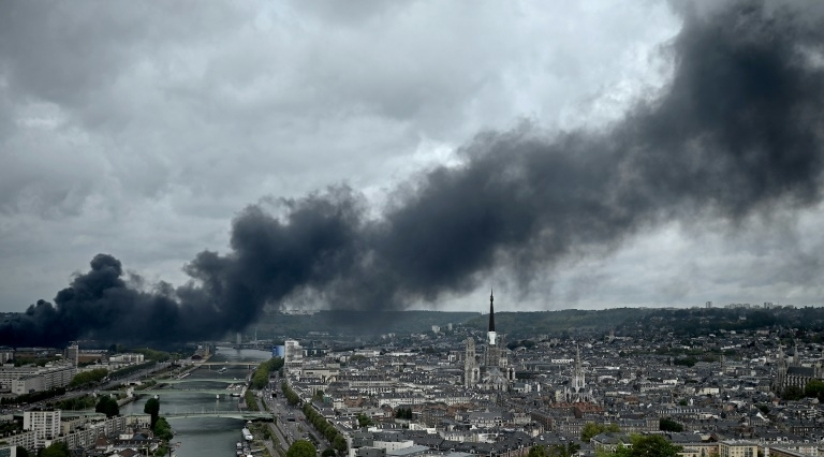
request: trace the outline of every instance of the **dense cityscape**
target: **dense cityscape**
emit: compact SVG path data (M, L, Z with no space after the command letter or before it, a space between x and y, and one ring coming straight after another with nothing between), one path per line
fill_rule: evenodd
M299 339L260 340L239 334L233 343L199 343L189 355L145 349L125 353L117 347L86 351L73 344L65 349L7 349L2 352L3 451L7 456L41 452L63 444L73 455L126 456L173 453L175 442L173 431L181 421L210 416L234 417L237 425L237 455L291 456L309 442L313 453L357 457L477 456L482 457L551 456L602 456L654 445L658 456L669 452L683 457L818 456L824 446L824 376L821 333L776 325L725 331L718 322L706 324L713 333L676 338L664 318L656 330L645 323L576 337L574 328L560 336L542 335L512 340L495 319L494 296L490 298L486 332L457 321L407 335L384 334L358 340L357 348L335 349L347 340L316 331ZM181 393L230 399L225 410L172 412L163 407L166 397ZM215 361L222 354L256 349L271 351L268 361ZM750 311L783 313L794 308L765 304L752 311L748 305L730 305L727 310L745 322ZM117 406L145 403L145 410L122 415ZM243 378L225 376L226 370L242 370Z
M824 0L482 1L281 0L205 1L0 0L0 457L824 457L824 110Z

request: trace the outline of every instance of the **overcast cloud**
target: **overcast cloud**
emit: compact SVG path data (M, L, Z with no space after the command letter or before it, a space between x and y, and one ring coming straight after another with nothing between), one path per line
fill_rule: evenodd
M0 311L21 311L38 299L51 300L98 252L111 254L152 283L161 280L180 285L189 278L181 269L204 249L227 252L232 219L250 204L296 198L331 185L345 184L365 194L376 216L395 191L435 165L458 165L464 160L457 151L482 131L509 131L526 122L547 135L582 127L596 130L620 118L640 100L651 100L669 83L673 66L668 51L683 22L666 1L592 1L574 2L453 2L421 1L213 2L3 1L0 10ZM473 292L448 295L421 306L482 311L489 284L502 290L501 309L597 308L619 306L688 306L728 302L820 304L823 208L815 205L802 211L740 221L693 224L670 223L649 227L603 255L577 256L536 272L527 293L517 292L506 272L491 275Z

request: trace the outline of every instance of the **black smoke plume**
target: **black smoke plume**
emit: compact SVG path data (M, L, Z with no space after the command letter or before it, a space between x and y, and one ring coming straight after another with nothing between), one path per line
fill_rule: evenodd
M824 22L819 2L738 1L700 10L701 3L682 3L683 29L667 49L673 61L673 79L654 100L640 100L624 119L599 132L573 131L549 138L529 126L503 133L484 133L462 149L464 165L431 170L395 192L380 218L369 218L363 196L343 186L283 203L284 211L274 216L257 205L246 209L234 220L229 254L203 252L185 267L193 282L176 289L166 286L147 293L128 286L118 260L106 255L96 256L90 272L79 276L50 303L41 302L0 327L1 344L55 343L88 336L166 341L211 338L242 329L257 318L265 305L303 298L320 301L335 309L403 309L407 304L471 290L493 270L508 269L522 285L529 285L531 273L573 256L602 255L618 248L625 239L665 221L723 220L734 226L750 218L809 207L821 201L824 128Z

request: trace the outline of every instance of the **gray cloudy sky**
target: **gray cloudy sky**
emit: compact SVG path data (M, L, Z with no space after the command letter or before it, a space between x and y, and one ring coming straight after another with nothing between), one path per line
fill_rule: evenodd
M345 183L367 195L377 216L391 191L433 165L461 163L457 149L484 130L509 130L527 121L548 133L582 127L597 129L620 117L637 100L651 98L666 85L672 72L666 51L683 24L664 1L589 0L577 2L491 1L453 2L431 1L199 2L3 1L0 8L0 311L20 311L40 298L50 300L99 252L112 254L148 280L181 284L189 278L180 269L203 249L226 252L231 221L247 205L281 197L298 197L329 185ZM817 206L793 218L747 220L733 230L727 225L659 225L627 240L611 255L572 259L537 274L529 295L516 295L503 276L488 278L500 290L502 309L595 308L617 306L688 306L716 302L819 304L822 210ZM442 309L483 309L488 286L468 295L442 299Z

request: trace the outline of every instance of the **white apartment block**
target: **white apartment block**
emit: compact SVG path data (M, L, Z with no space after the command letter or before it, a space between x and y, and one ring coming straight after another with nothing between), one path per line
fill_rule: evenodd
M113 355L109 357L109 364L139 364L144 362L144 354L132 353L126 353L122 354Z
M57 366L59 367L44 368L34 367L34 369L28 367L24 370L15 368L8 371L4 370L0 370L1 382L3 386L8 388L12 393L19 395L27 394L31 392L43 391L68 385L77 372L76 368L72 366Z
M55 442L64 442L71 449L78 447L87 447L93 445L100 435L110 436L122 433L129 427L138 426L146 429L149 425L150 417L147 413L127 416L119 416L102 419L94 417L83 417L62 421L58 419L58 434L51 439L37 439L37 430L27 430L4 437L3 440L13 447L18 446L25 448L31 453L36 452L38 448L45 447ZM50 411L48 412L36 412L40 414L59 414L59 411ZM38 417L28 419L32 422L37 422ZM24 427L26 427L26 418L24 414ZM43 426L46 427L45 420Z
M54 411L24 411L23 430L34 432L34 448L43 447L46 440L51 440L56 438L60 435L61 429L61 410Z
M728 440L719 442L719 453L720 457L758 457L758 445L754 443L746 441L738 441Z
M302 361L303 352L301 347L298 341L294 340L286 340L284 346L284 365L289 366L300 365Z

